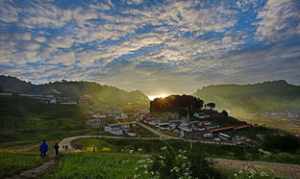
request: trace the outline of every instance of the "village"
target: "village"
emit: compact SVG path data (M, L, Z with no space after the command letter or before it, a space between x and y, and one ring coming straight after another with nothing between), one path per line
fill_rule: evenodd
M158 117L148 112L142 112L133 114L129 114L119 111L117 112L112 112L104 114L93 114L86 124L91 127L98 128L102 128L106 134L117 136L130 137L146 137L136 133L136 128L141 128L139 131L149 130L151 132L155 131L156 134L164 136L169 136L170 139L179 139L199 141L206 143L237 145L248 145L250 146L255 144L255 142L246 136L239 134L239 131L244 131L255 127L242 121L231 122L226 122L222 119L213 119L211 115L202 113L194 113L193 116L187 117L178 117L178 115L170 115L175 118Z
M217 112L214 108L209 107L200 112L188 113L185 115L181 115L177 112L152 113L146 110L135 112L125 112L120 109L113 109L107 112L90 112L86 124L91 128L101 129L105 134L110 135L128 137L139 137L152 136L148 134L156 132L154 136L161 135L168 136L175 139L180 139L193 140L211 143L221 144L239 145L243 144L250 145L255 145L254 141L247 137L239 134L239 131L255 127L242 121L234 120L235 121L229 119L227 112ZM82 96L78 101L70 99L66 97L59 97L51 95L16 94L10 93L1 93L2 96L8 96L17 95L22 97L26 97L38 100L44 103L51 104L63 104L67 105L88 104L88 96Z
M206 141L217 143L230 143L234 145L245 144L249 144L249 145L253 143L253 141L245 136L237 135L239 130L246 130L253 127L253 126L244 122L227 123L220 119L213 119L209 114L194 113L192 117L188 118L171 120L161 122L159 119L155 119L150 115L146 115L142 122L147 125L168 135L175 136L180 138L187 139Z

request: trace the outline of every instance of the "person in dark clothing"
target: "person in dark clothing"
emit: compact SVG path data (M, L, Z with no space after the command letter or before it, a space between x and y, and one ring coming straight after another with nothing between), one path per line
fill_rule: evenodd
M48 150L48 143L47 145L46 140L43 140L40 146L40 154L42 158L45 158L47 154Z
M54 146L55 151L55 155L58 156L59 152L59 146L57 142Z

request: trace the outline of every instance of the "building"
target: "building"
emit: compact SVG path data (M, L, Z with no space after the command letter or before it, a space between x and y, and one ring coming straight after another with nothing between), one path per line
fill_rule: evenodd
M113 115L114 119L118 120L127 119L128 119L128 115L124 113L118 113Z
M5 92L1 92L0 95L1 96L12 96L12 93Z
M109 125L104 127L104 131L112 134L115 135L119 136L124 135L124 132L122 126L118 124L111 124L113 125Z
M213 138L213 134L211 133L206 133L202 135L204 136L202 137L207 138Z
M82 95L84 96L80 96L79 101L80 104L88 104L90 99L90 96L86 95Z

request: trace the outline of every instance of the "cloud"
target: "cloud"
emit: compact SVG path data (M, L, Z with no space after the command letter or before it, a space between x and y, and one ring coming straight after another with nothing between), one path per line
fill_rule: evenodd
M264 8L259 12L258 17L259 22L258 22L256 35L259 40L268 40L272 42L288 38L294 35L300 35L300 2L295 0L268 0Z
M52 58L47 61L49 65L50 64L57 64L70 65L74 64L76 59L75 56L74 52L65 52L59 51L61 52L58 52L52 56Z
M13 2L11 1L4 1L1 3L0 10L0 20L4 22L9 23L17 22L18 18L18 13L19 9L18 9L13 6Z
M283 77L296 83L300 83L298 69L300 65L296 59L300 57L299 50L300 43L299 36L300 31L299 4L297 0L238 0L233 2L221 1L174 0L158 1L129 0L120 2L105 0L97 2L75 1L68 3L62 3L58 1L36 1L32 0L21 3L14 1L0 1L0 65L1 73L13 75L38 82L64 79L90 80L113 85L127 89L141 89L148 93L156 91L185 92L190 92L199 87L208 84L231 82L249 82Z

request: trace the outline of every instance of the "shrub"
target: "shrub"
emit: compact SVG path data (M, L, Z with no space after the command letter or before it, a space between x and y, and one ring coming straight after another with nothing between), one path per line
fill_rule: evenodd
M177 179L182 179L199 178L203 179L214 178L220 178L220 175L215 171L210 162L206 159L204 155L199 154L199 155L192 154L192 153L185 150L174 150L173 148L163 147L162 146L160 154L156 154L145 160L140 160L138 163L138 167L135 169L136 171L134 178L150 178Z
M264 141L264 147L269 150L275 151L292 152L293 152L299 149L300 147L300 143L298 138L294 136L290 135L282 135L284 136L276 135L269 135L268 137L267 135Z

